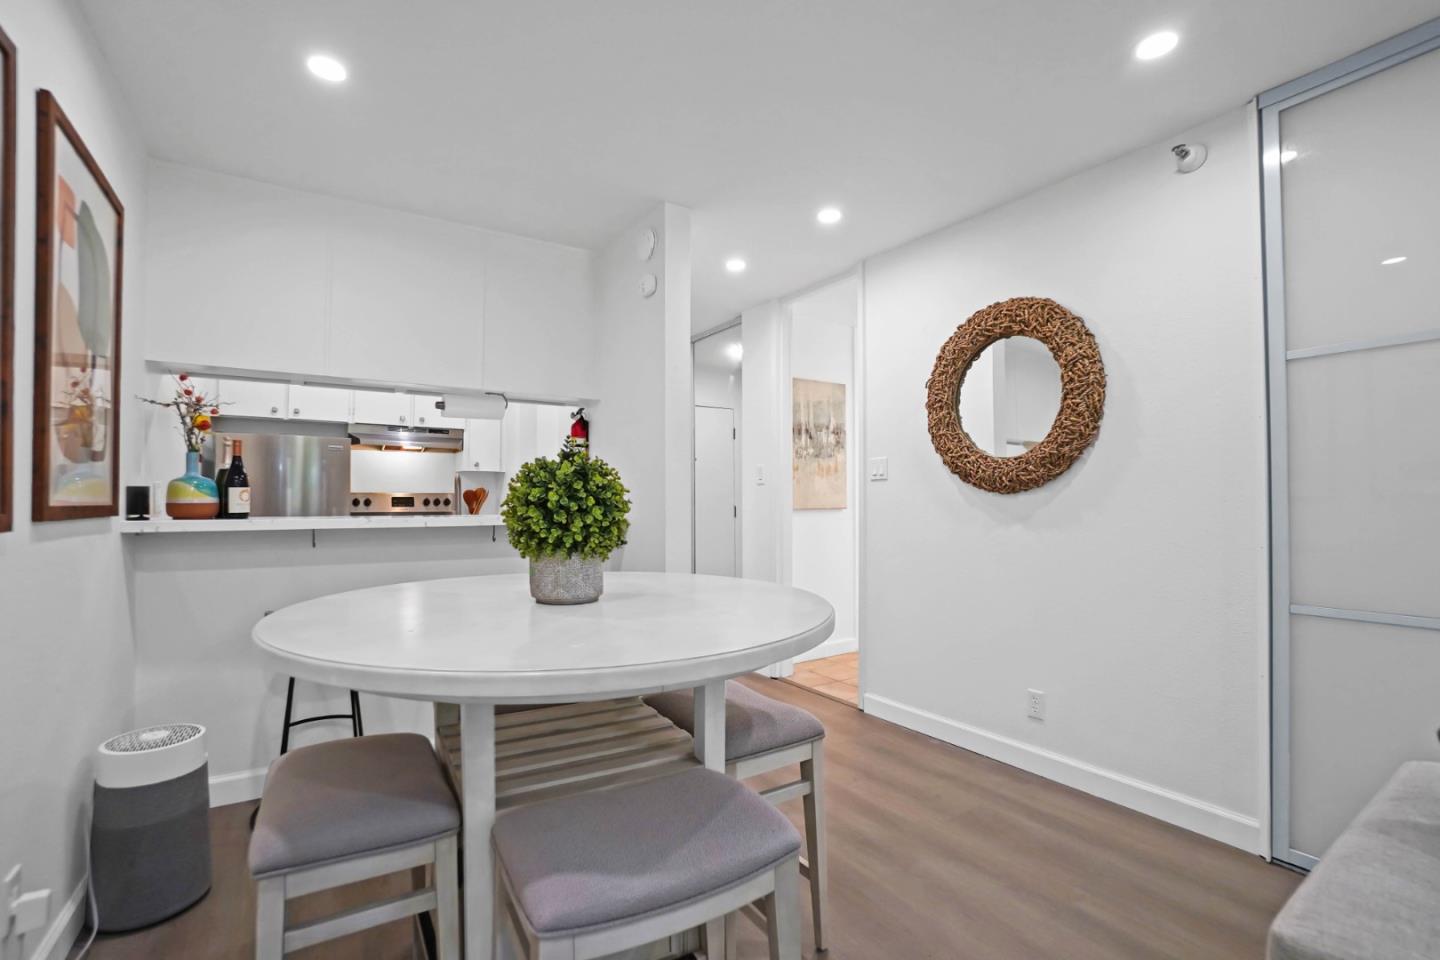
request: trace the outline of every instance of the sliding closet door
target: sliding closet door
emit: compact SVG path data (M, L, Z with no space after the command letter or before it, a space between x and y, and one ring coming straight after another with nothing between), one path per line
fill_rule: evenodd
M1432 30L1380 51L1368 65L1351 64L1314 86L1263 108L1269 306L1274 537L1275 737L1274 855L1309 867L1402 761L1440 758L1440 327L1440 59Z

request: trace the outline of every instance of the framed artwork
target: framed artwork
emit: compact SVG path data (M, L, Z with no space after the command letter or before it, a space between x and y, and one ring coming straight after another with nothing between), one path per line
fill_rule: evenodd
M793 510L844 509L847 504L846 436L846 388L844 384L794 378L792 382L793 486Z
M42 89L37 96L37 170L33 499L32 514L35 522L109 516L118 514L119 426L123 206L90 153L51 93Z
M16 98L17 72L15 47L4 32L0 29L0 533L12 529L13 485L14 298L16 171Z

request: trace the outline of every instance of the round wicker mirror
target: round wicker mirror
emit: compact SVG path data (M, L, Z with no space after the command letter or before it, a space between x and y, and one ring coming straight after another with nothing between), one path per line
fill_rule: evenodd
M927 420L932 443L947 467L965 482L995 493L1016 493L1038 487L1062 475L1094 440L1103 414L1106 379L1097 343L1082 320L1049 298L1020 297L996 303L976 312L941 347L927 386ZM1061 370L1061 395L1059 411L1045 439L1016 457L998 457L980 448L963 427L959 407L960 390L971 367L989 345L1010 337L1031 337L1047 346Z

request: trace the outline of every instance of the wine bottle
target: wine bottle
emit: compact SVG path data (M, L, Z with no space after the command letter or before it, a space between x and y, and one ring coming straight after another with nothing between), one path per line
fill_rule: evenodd
M232 451L229 469L226 476L223 492L227 518L246 519L250 518L251 500L251 491L243 460L242 440L234 439L232 446Z
M215 483L220 494L219 517L224 518L228 516L225 490L226 478L228 474L233 452L232 443L232 438L228 437L223 439L222 452L218 462L218 468L215 475Z

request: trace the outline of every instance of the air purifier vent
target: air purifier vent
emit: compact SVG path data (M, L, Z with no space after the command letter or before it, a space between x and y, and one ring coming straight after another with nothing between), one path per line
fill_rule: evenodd
M143 752L171 747L187 742L203 735L205 729L197 724L180 723L147 727L121 734L104 742L101 747L102 752L123 754Z

